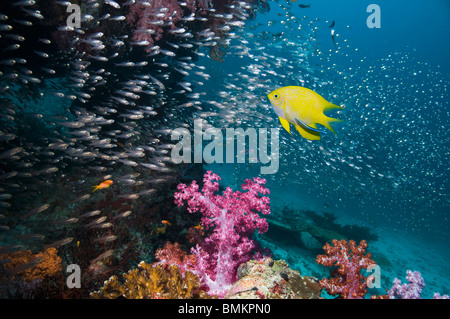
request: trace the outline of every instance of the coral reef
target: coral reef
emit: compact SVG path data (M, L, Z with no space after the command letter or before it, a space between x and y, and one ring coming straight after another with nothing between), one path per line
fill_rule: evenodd
M200 289L200 282L197 276L189 271L185 271L183 275L177 266L173 265L167 268L160 265L152 265L141 262L137 269L133 269L123 275L124 282L122 284L117 276L112 276L105 282L103 287L98 291L91 293L91 297L95 299L105 298L112 299L123 297L130 299L186 299L209 298L209 295Z
M365 249L367 248L367 244L363 239L357 247L355 241L351 240L348 243L344 240L339 241L335 239L332 242L333 246L327 243L323 248L326 254L317 256L316 262L328 267L339 267L330 271L335 277L329 279L325 278L320 281L320 286L326 290L330 295L338 295L342 298L347 299L359 299L364 297L367 292L367 287L368 283L371 278L370 276L366 278L360 273L361 269L366 269L371 265L375 265L370 253L365 254Z
M16 277L20 277L21 280L28 282L39 280L44 280L58 275L62 271L61 259L57 254L57 249L53 247L50 247L39 253L33 254L31 250L19 251L0 256L2 263L5 262L3 266L6 273L10 275L12 280Z
M246 263L241 265L238 269L238 280L227 293L224 298L237 299L315 299L320 298L321 289L316 278L306 276L302 277L298 271L290 269L285 261L281 260L275 261L268 257L261 260L251 260Z
M217 295L211 295L203 290L198 276L189 270L181 271L176 264L170 265L161 261L151 265L141 261L137 268L123 274L121 281L118 276L112 276L106 281L101 289L90 294L91 298L98 299L102 298L113 299L123 297L129 299L204 299L217 298ZM321 288L316 278L306 276L302 277L298 271L290 269L286 262L282 260L273 261L270 257L257 260L251 260L239 266L237 280L224 295L225 299L313 299L320 298ZM161 254L167 257L167 250L171 250L176 253L171 255L174 262L180 262L179 255L186 257L178 244L169 243L157 254L162 258Z
M239 265L250 260L258 250L256 242L251 239L256 230L260 233L266 232L268 228L266 220L260 217L257 213L270 214L270 199L266 195L271 192L263 186L266 181L260 178L248 179L242 185L243 192L238 191L234 192L229 186L221 195L213 194L219 190L219 176L209 171L204 175L202 192L199 192L199 187L194 180L189 187L182 183L178 185L179 192L175 193L175 202L179 207L187 203L189 213L202 213L201 225L211 233L202 244L198 244L191 251L197 258L196 272L209 289L210 294L218 294L221 298L236 280L237 269Z

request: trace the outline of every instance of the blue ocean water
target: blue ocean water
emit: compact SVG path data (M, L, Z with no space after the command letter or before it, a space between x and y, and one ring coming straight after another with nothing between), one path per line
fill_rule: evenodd
M316 255L323 253L322 246L333 239L367 240L369 252L380 267L381 285L368 294L384 294L396 277L405 281L406 270L420 271L426 283L422 298L432 298L434 292L449 294L450 279L449 226L450 199L449 158L450 135L447 125L450 115L449 99L450 45L445 32L450 29L450 4L446 0L420 1L379 1L381 28L369 28L367 8L373 1L348 0L344 1L248 1L252 6L245 9L244 2L227 1L240 23L221 17L208 26L179 21L174 24L192 31L193 37L178 37L169 31L150 53L133 42L133 26L119 20L97 25L84 24L88 37L81 33L66 37L55 31L62 21L39 6L44 16L54 18L45 24L32 20L53 43L47 48L43 39L38 40L21 19L33 19L29 12L2 8L1 14L20 14L14 20L2 18L1 89L0 212L2 221L1 254L28 248L36 252L50 246L60 249L64 265L75 263L94 273L83 286L89 293L110 275L127 271L141 260L153 261L154 251L168 241L179 241L198 220L189 220L173 207L173 193L180 182L200 181L205 170L212 170L222 177L221 185L237 190L246 178L258 176L266 179L271 201L268 232L257 237L260 243L303 275L321 278L329 276L329 269L316 263ZM202 119L213 128L279 129L279 166L274 174L262 174L260 156L255 164L247 157L244 163L209 163L205 154L202 163L173 165L170 160L171 129L192 128L194 119ZM318 141L307 141L291 128L291 135L283 129L267 97L272 90L289 85L306 86L345 109L329 113L343 121L333 126L338 134L327 133ZM88 11L96 20L106 12L127 15L126 1L117 1L123 7L120 12L102 6L102 11ZM114 185L100 192L91 193L91 187L106 179L114 180ZM97 258L110 251L115 256L99 267ZM29 297L38 292L21 288L12 296ZM101 49L87 40L100 39L108 46ZM107 220L97 221L105 228L96 228L96 218L107 215ZM223 1L211 1L211 6L223 9ZM127 220L119 216L126 211L133 211ZM161 220L171 221L170 228L161 224ZM49 59L41 58L43 51L52 55ZM88 38L101 30L105 35ZM6 46L18 42L21 49ZM246 145L245 156L253 151ZM120 66L131 61L134 67ZM206 34L213 29L217 36ZM14 34L6 25L12 24Z
M289 59L297 73L281 80L274 86L297 85L295 77L308 77L306 73L317 74L316 78L304 81L310 86L317 86L320 93L336 104L347 105L343 115L345 122L339 128L337 139L324 140L319 143L308 143L296 136L292 140L285 131L280 135L290 141L280 147L280 168L277 174L267 177L273 206L278 207L278 213L284 207L296 210L301 221L304 210L335 214L338 224L366 226L378 239L369 243L369 250L377 261L377 255L386 262L382 267L383 288L390 288L395 277L404 280L406 269L420 270L427 284L423 295L431 298L433 291L448 290L449 231L448 171L449 133L446 123L449 118L448 72L449 68L448 54L450 43L441 37L449 25L449 5L444 1L433 1L426 3L419 1L379 1L381 12L381 29L369 29L366 24L368 1L350 1L321 4L312 2L308 9L295 8L291 11L297 17L317 18L319 27L313 44L306 41L303 46L313 45L323 52L331 52L326 59L314 56L309 61L310 68L305 72L301 68L302 61L294 54L265 45L264 52ZM310 256L291 242L273 246L275 251L295 264L304 273L320 276L324 269L314 264L315 256ZM293 40L300 29L287 30L281 23L266 28L266 16L261 14L254 21L261 29L291 34ZM340 49L335 50L327 26L334 20ZM222 174L238 179L247 176L242 172L232 175L233 167ZM283 8L276 8L266 15L274 16L283 14ZM281 67L274 70L279 74L287 71ZM251 175L252 168L248 168L247 175ZM221 168L213 169L220 174Z

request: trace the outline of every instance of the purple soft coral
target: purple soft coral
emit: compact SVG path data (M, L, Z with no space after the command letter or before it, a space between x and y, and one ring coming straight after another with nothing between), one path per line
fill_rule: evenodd
M400 279L394 278L393 285L388 292L390 299L421 299L421 292L425 285L424 281L420 273L421 272L407 270L407 275L406 279L407 279L409 283L402 284Z
M266 180L259 178L247 179L241 187L245 192L233 191L229 187L220 195L213 194L219 190L219 176L209 171L204 175L202 192L198 191L199 187L194 180L189 187L182 183L177 186L179 191L175 195L175 203L179 206L183 206L187 202L189 213L201 212L202 216L201 223L205 229L212 229L212 234L206 238L202 245L197 245L192 251L197 257L197 272L208 287L211 295L217 294L219 297L223 296L236 280L237 267L251 259L257 248L252 236L257 228L259 233L265 233L268 229L267 221L259 216L258 212L265 214L270 214L270 198L263 195L267 195L271 192L264 186Z
M422 299L421 294L422 290L425 286L425 283L421 274L419 271L415 271L407 270L407 274L406 278L409 283L407 285L406 283L402 284L400 279L395 278L392 286L388 293L390 299ZM449 295L440 295L439 293L435 293L432 299L449 299Z

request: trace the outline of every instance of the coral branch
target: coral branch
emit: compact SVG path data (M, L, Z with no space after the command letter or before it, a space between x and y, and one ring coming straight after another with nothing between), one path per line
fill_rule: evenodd
M357 247L355 242L351 239L348 243L344 240L339 241L335 239L332 241L333 247L327 243L323 248L327 254L317 256L316 262L328 267L339 267L334 271L330 272L337 276L330 279L323 278L320 282L321 287L325 289L330 295L338 295L342 298L347 299L359 299L364 297L367 292L367 284L370 277L365 278L360 272L361 269L367 269L368 266L375 263L371 258L370 252L364 256L367 244L363 239Z
M422 291L425 286L425 283L421 274L419 271L415 271L407 270L407 274L406 278L409 284L402 284L400 279L394 278L393 285L388 292L389 299L422 299L421 295ZM449 299L449 295L440 295L440 293L434 293L433 299Z
M207 230L212 230L211 235L201 244L192 249L192 253L196 255L197 259L196 272L209 288L209 294L216 294L221 298L236 280L236 272L239 265L250 260L257 249L256 243L251 238L256 230L260 233L266 232L268 228L267 221L259 216L258 212L265 214L270 214L270 198L263 195L267 195L271 192L264 186L266 180L259 178L247 179L242 186L243 192L237 191L233 192L229 186L221 195L215 194L219 189L219 176L209 171L204 175L202 192L199 192L199 187L194 180L189 186L178 184L178 191L175 195L175 202L179 207L187 203L188 213L202 213L201 225Z

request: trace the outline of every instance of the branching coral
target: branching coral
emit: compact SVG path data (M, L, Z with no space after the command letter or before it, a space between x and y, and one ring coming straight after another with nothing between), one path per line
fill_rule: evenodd
M424 279L419 271L415 271L407 270L407 274L406 278L409 284L402 284L401 280L394 278L393 285L388 292L389 299L422 299L421 294L422 290L425 286ZM449 295L440 295L440 293L434 293L433 299L449 299Z
M189 271L185 271L183 275L177 266L173 265L167 268L160 265L152 265L141 262L137 269L133 269L123 275L124 282L122 284L117 276L112 276L105 282L103 287L98 291L91 293L91 297L97 299L103 298L114 299L122 296L128 299L179 299L202 298L209 298L209 295L200 289L200 283L197 276Z
M329 279L325 278L320 281L321 287L326 289L327 292L332 295L338 295L342 298L347 299L356 299L363 298L367 292L367 285L370 277L364 278L360 271L362 269L366 269L370 265L375 265L375 263L371 258L371 253L365 255L365 251L367 244L363 239L357 247L355 242L351 239L348 243L344 240L339 241L335 239L332 242L333 246L327 243L323 248L327 254L317 256L316 262L328 267L339 267L331 272L335 277Z
M400 280L395 277L392 288L388 291L390 299L396 299L394 298L403 299L420 299L422 290L426 286L420 272L417 271L413 272L408 269L406 279L408 280L409 284L402 284Z
M179 207L187 203L189 213L202 213L201 226L212 233L201 244L197 244L192 252L196 257L196 273L209 288L210 294L218 294L221 298L236 280L236 272L239 265L250 260L257 251L257 246L255 241L251 239L256 229L260 233L266 232L268 228L267 220L259 216L258 212L265 214L270 214L270 199L266 196L271 192L264 185L266 181L260 178L246 179L242 186L243 192L237 191L233 192L229 186L222 194L215 194L219 189L219 176L209 171L204 175L202 192L199 192L199 187L194 180L191 185L179 184L178 188L179 192L175 193L175 202Z

